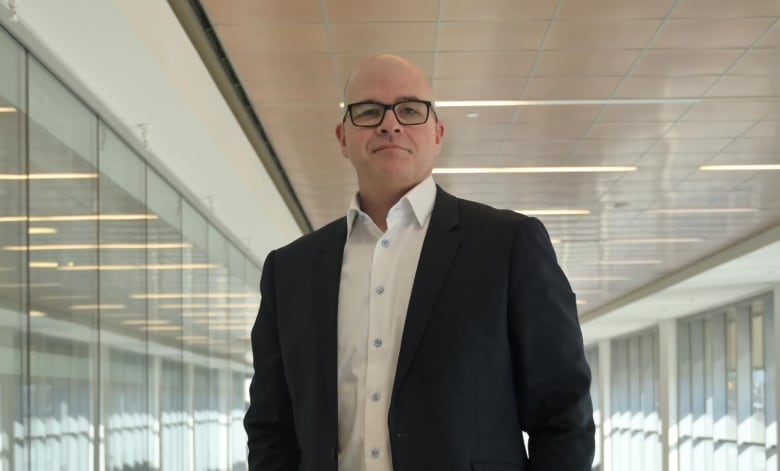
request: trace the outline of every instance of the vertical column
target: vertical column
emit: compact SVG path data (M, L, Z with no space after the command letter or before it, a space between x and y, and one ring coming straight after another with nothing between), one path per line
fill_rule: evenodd
M772 365L770 372L767 379L767 385L773 388L774 395L773 402L774 409L771 414L767 414L767 431L766 444L768 453L767 466L767 470L773 470L780 471L780 460L777 456L778 450L778 443L780 443L780 428L777 423L777 413L780 409L780 385L777 373L778 362L777 353L780 346L780 285L776 285L773 291L771 301L772 308L768 311L772 318L772 330L773 335L769 336L771 345L771 349L767 348L767 363Z
M611 432L612 428L611 387L611 343L608 339L598 343L599 383L599 389L601 413L601 434L596 439L601 441L601 462L603 471L614 471L612 464L612 455Z
M737 360L736 390L737 404L737 423L738 469L750 469L752 465L752 457L753 449L751 432L753 427L753 422L751 402L751 390L752 384L750 350L750 314L747 304L743 302L737 305L736 326Z
M678 456L677 451L678 433L677 426L678 422L677 411L677 323L676 319L659 322L659 407L661 422L662 452L662 471L678 471Z

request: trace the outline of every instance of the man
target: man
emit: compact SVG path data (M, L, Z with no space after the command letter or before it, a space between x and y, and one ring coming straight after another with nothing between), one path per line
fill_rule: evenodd
M343 154L355 166L359 188L346 216L268 255L261 281L262 303L252 335L255 373L250 388L250 406L244 422L249 436L249 470L431 471L502 470L566 471L590 469L594 448L589 369L585 361L574 296L557 262L548 235L539 220L455 198L434 185L430 175L446 129L432 107L432 87L422 71L401 57L383 55L367 59L350 76L345 89L346 113L336 132ZM530 435L527 455L521 431Z

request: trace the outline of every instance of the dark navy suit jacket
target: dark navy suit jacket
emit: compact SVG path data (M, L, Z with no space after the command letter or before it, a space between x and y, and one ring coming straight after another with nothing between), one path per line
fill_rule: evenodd
M574 294L557 261L547 232L538 220L453 197L439 188L415 277L403 333L387 423L395 471L514 471L590 471L594 449L594 427L589 393L590 373L585 360ZM244 421L248 436L250 471L337 470L338 443L337 360L337 320L340 273L347 226L342 218L270 254L263 268L260 309L252 334L255 373L250 388L250 406ZM528 457L523 443L522 430L530 434Z

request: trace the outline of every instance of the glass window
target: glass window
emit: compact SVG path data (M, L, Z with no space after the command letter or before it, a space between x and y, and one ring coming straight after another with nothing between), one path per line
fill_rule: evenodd
M613 380L611 385L613 426L612 431L612 466L616 469L628 469L642 471L656 470L661 464L660 422L658 418L658 382L657 332L655 330L612 341L612 376Z
M26 219L26 161L25 137L26 119L24 104L26 95L25 58L23 49L0 29L0 85L0 174L10 176L0 180L0 247L6 248L0 252L0 341L0 430L0 469L22 469L26 464L27 447L24 436L25 412L28 408L22 380L26 375L26 329L28 310L26 293L28 272L26 244L28 234L32 242L36 242L39 236L35 229L38 225L28 225ZM30 312L34 316L41 314L36 312Z
M35 469L62 467L69 469L89 469L94 460L97 410L97 326L99 313L119 307L101 302L98 292L97 120L94 114L41 65L30 59L29 171L40 176L28 183L28 208L30 223L53 228L57 231L40 240L29 253L30 310L37 313L30 320L30 382L31 412L30 425L31 467Z
M251 374L248 331L257 312L259 265L185 200L80 99L0 28L0 247L0 435L0 469L86 469L246 469L246 440L241 422L246 405L246 378Z
M681 442L680 469L725 471L738 470L762 470L776 467L775 448L774 389L769 385L774 383L774 363L773 336L765 331L773 325L773 315L765 307L771 303L771 295L736 303L713 312L680 321L678 332L680 339L678 355L680 379L679 426ZM688 453L687 410L694 416L692 453ZM689 405L686 395L692 397Z
M101 220L99 224L101 266L115 269L100 270L100 302L116 307L101 313L101 342L111 347L101 349L101 401L103 422L102 433L104 465L109 470L124 470L138 465L149 466L148 431L146 425L150 420L147 397L147 376L148 362L146 354L147 316L147 252L172 249L147 244L146 233L146 170L145 164L109 129L101 123L99 134L100 166L100 215L138 215L124 220Z

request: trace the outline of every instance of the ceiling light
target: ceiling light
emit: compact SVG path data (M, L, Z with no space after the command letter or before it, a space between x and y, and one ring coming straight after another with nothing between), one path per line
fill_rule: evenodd
M127 320L121 321L121 324L128 325L166 325L170 323L166 320L156 320L136 319Z
M208 336L203 336L192 335L188 336L179 336L175 337L179 340L182 340L188 342L208 342L209 338Z
M460 168L455 167L449 168L434 168L432 174L488 174L492 173L503 174L542 173L589 173L612 172L632 172L638 169L634 166L563 166L559 167L482 167Z
M128 306L121 304L84 304L80 305L74 305L70 306L70 309L75 311L80 310L117 310L126 308Z
M150 294L136 294L130 295L130 299L177 299L194 298L192 299L201 298L246 298L250 297L254 298L260 295L257 293L152 293Z
M74 179L94 179L98 178L98 173L42 173L40 174L0 174L0 181L5 180L12 180L16 181L23 180L51 180Z
M606 240L603 242L610 244L651 244L674 243L698 243L704 240L700 238L649 238L645 239L618 239Z
M186 318L202 318L217 317L221 317L228 316L228 313L225 311L210 311L208 312L186 312L181 314L181 317Z
M52 288L61 287L63 283L0 283L0 288L6 289L27 288Z
M673 208L671 209L656 209L648 210L649 213L666 214L688 214L711 213L740 213L757 212L759 209L751 208Z
M17 108L12 107L0 107L0 113L9 113L18 111L15 109Z
M591 265L653 265L660 264L663 262L660 260L598 260L600 261L589 262L586 264Z
M157 326L147 326L141 327L141 330L148 331L164 332L165 331L181 331L182 327L178 326L168 325L159 325Z
M555 215L589 215L591 212L585 209L516 209L515 212L530 216Z
M599 276L589 277L585 276L583 277L569 277L568 280L573 282L596 281L627 281L631 279L626 277L604 276Z
M46 317L47 315L45 312L37 310L30 310L29 313L30 317Z
M154 264L150 265L84 265L80 266L76 265L71 265L59 267L59 270L68 271L88 271L92 270L105 271L149 270L183 270L208 269L221 268L216 264Z
M701 98L660 98L638 99L611 99L570 99L548 100L472 100L450 101L436 101L435 106L439 108L450 107L496 107L519 106L567 106L578 105L582 106L595 105L619 105L664 104L691 104L700 102Z
M141 220L157 220L159 216L152 214L91 214L87 215L63 215L41 216L12 216L0 217L0 222L22 222L26 221L33 222L68 222L91 221L118 221Z
M30 268L58 268L59 265L58 262L38 261L36 262L30 262L29 265Z
M465 115L466 117L472 119L477 118L481 115L478 113L469 113Z
M210 304L194 304L191 303L187 304L161 304L157 307L160 309L185 309L212 308L219 309L242 308L256 308L258 307L257 303L232 303Z
M70 250L114 249L139 249L143 250L158 249L168 249L189 248L193 246L191 243L152 243L148 244L126 243L109 243L107 244L60 244L20 246L4 246L1 250L12 251L27 251Z
M47 227L30 227L28 230L28 234L31 235L57 234L58 232L59 231L55 228Z
M703 165L699 167L700 170L707 171L750 171L773 170L780 170L780 164L747 164L745 165Z
M577 299L576 302L577 305L583 305L587 304L587 300Z

